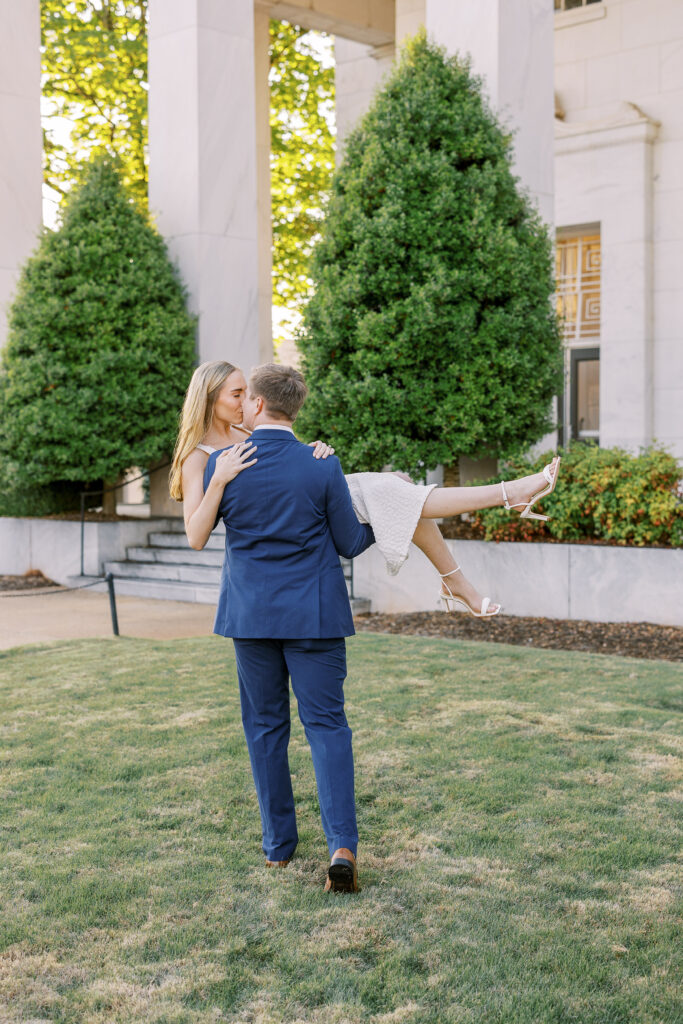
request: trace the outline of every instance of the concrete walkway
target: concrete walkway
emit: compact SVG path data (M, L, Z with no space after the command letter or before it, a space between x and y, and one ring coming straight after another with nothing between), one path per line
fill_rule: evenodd
M0 650L21 645L69 639L112 637L112 629L108 595L86 590L33 595L28 591L0 593ZM147 599L127 596L116 596L120 636L156 639L169 639L208 636L212 634L215 609L210 605Z

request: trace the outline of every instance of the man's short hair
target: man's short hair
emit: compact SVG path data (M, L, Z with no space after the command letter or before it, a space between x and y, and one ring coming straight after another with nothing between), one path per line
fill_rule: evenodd
M249 382L249 390L253 396L263 398L267 412L275 417L294 421L303 404L307 394L307 388L302 374L293 367L268 362L252 371Z

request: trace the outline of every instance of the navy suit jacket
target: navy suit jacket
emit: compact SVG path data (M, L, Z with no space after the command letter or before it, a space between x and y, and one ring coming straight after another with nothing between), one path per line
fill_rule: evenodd
M352 615L339 555L352 559L375 541L371 526L359 523L352 506L348 487L337 457L315 460L310 447L299 442L292 433L264 428L256 430L251 439L257 447L256 464L243 471L225 487L218 511L226 526L226 547L214 633L235 638L306 639L342 637L354 634ZM213 474L219 451L210 455L204 475L205 490Z

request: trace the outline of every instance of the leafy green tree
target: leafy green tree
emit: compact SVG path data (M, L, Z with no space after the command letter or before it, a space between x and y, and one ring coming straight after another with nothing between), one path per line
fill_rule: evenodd
M37 250L24 269L10 314L9 336L0 367L0 501L5 512L27 504L34 513L69 503L83 482L115 481L121 472L132 466L149 466L172 450L178 414L195 359L195 322L185 309L183 290L168 259L164 243L123 187L112 160L99 157L89 168L84 183L69 194L60 231L45 233Z
M49 188L65 197L94 152L105 151L119 156L124 182L142 204L147 203L147 0L128 2L121 0L41 0L43 55L43 97L48 101L44 120L44 179ZM270 21L271 169L273 233L273 303L296 315L311 292L308 265L312 244L318 234L334 166L334 70L330 37L278 21ZM62 142L64 118L72 123L67 140Z
M388 464L415 473L462 456L502 455L529 445L548 430L550 402L561 381L561 338L551 299L554 288L550 235L511 171L511 142L482 98L481 85L465 60L447 56L421 34L411 41L394 73L346 144L344 161L335 176L323 236L314 253L312 268L315 292L306 309L300 343L311 393L298 421L308 435L322 434L343 453L346 469L373 470Z
M147 1L101 0L41 0L43 93L48 106L44 115L44 180L48 186L64 197L95 153L103 150L118 156L125 184L142 204L147 202ZM61 142L64 118L71 122L68 143Z
M270 91L272 223L273 233L273 305L294 315L299 313L310 294L309 260L314 241L318 238L334 169L334 70L330 37L279 21L270 21Z

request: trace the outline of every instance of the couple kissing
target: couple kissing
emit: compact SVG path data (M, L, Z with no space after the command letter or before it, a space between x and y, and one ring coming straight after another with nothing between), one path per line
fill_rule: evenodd
M308 446L297 439L292 427L308 393L302 374L292 367L269 363L253 371L247 384L239 368L221 360L198 366L187 391L170 479L171 496L184 501L185 526L190 546L202 549L220 518L226 526L225 553L214 632L234 640L243 724L259 805L266 866L281 868L288 864L299 840L288 760L290 725L289 686L290 680L313 759L322 825L330 856L325 891L358 891L356 822L352 742L344 708L345 638L355 632L340 556L351 559L376 542L392 574L405 562L411 540L422 549L442 577L441 595L449 612L457 602L478 617L492 617L502 610L466 581L433 520L497 505L520 510L523 516L544 518L531 510L537 500L554 489L559 469L558 457L543 472L502 484L451 488L414 484L398 473L357 473L345 477L335 451L320 441Z

